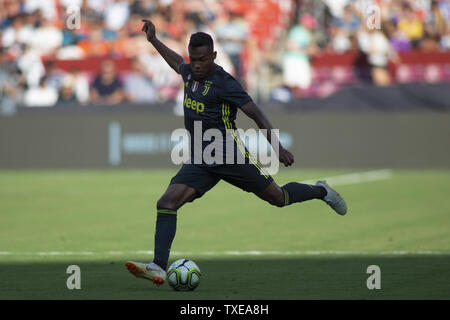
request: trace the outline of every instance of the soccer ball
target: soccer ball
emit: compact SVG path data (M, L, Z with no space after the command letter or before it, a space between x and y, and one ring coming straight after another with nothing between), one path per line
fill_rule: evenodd
M168 283L174 290L179 291L190 291L195 289L199 285L200 281L201 273L199 267L192 261L188 259L179 259L171 264L168 270L167 275Z

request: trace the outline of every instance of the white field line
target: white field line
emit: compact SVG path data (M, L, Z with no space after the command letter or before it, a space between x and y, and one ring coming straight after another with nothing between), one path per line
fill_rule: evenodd
M382 170L377 170L357 173L353 173L335 176L325 177L320 179L314 180L310 180L302 181L302 183L309 184L315 184L317 180L326 180L329 185L334 186L355 184L389 179L392 177L393 171L390 169L380 169Z
M302 251L260 251L255 250L251 251L216 251L190 252L172 251L171 254L177 256L309 256L332 255L340 256L353 255L395 255L399 256L410 255L450 255L450 251L426 250L414 250L380 251L344 251L334 250L314 251L310 250ZM106 251L102 252L80 251L60 251L38 252L20 252L0 251L0 256L114 256L153 255L153 251L149 250L137 250L135 251Z

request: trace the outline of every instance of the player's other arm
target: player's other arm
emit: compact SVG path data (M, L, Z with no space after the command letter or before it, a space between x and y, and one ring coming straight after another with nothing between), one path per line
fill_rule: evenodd
M180 70L179 68L181 64L185 63L184 58L177 53L169 48L159 40L156 36L156 32L154 24L151 21L144 19L141 20L145 23L142 28L142 31L146 33L147 39L154 47L164 59L172 69L174 69L180 75Z
M267 133L266 137L269 142L272 146L276 146L278 143L279 157L280 161L286 166L291 166L294 162L294 158L292 154L287 150L285 150L274 133L272 136L271 131L274 129L269 120L262 110L252 101L250 101L240 108L249 118L255 121L255 122L260 129L266 129Z

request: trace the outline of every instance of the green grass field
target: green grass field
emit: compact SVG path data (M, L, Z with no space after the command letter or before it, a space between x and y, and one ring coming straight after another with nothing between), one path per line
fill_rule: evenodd
M390 179L343 185L335 188L346 198L350 212L344 217L336 215L322 202L317 200L282 208L273 207L254 196L221 182L202 198L179 209L177 233L172 249L171 261L183 257L193 259L202 269L202 281L198 289L192 292L175 292L167 284L157 289L149 282L134 278L126 271L124 264L126 260L149 261L153 256L145 251L153 250L156 202L167 186L174 170L63 171L0 171L0 299L450 299L450 171L418 171L394 170ZM345 174L362 170L305 170L283 169L274 178L279 184ZM73 264L81 267L81 290L68 290L66 268ZM367 290L367 268L377 264L381 270L381 290Z

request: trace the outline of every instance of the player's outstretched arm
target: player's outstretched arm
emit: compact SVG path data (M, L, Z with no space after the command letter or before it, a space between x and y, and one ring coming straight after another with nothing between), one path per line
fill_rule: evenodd
M252 101L250 101L240 108L242 111L255 122L260 129L266 129L267 133L266 137L269 142L273 146L278 144L279 156L279 160L286 166L291 166L294 162L294 158L292 154L288 150L284 149L276 136L271 134L271 130L273 130L273 126L271 124L269 120L262 110Z
M160 40L157 39L156 34L156 29L154 25L150 20L142 19L144 23L143 28L142 26L142 31L146 33L147 39L155 48L168 64L171 68L175 70L179 75L180 73L179 67L183 63L185 63L183 57L163 44Z

